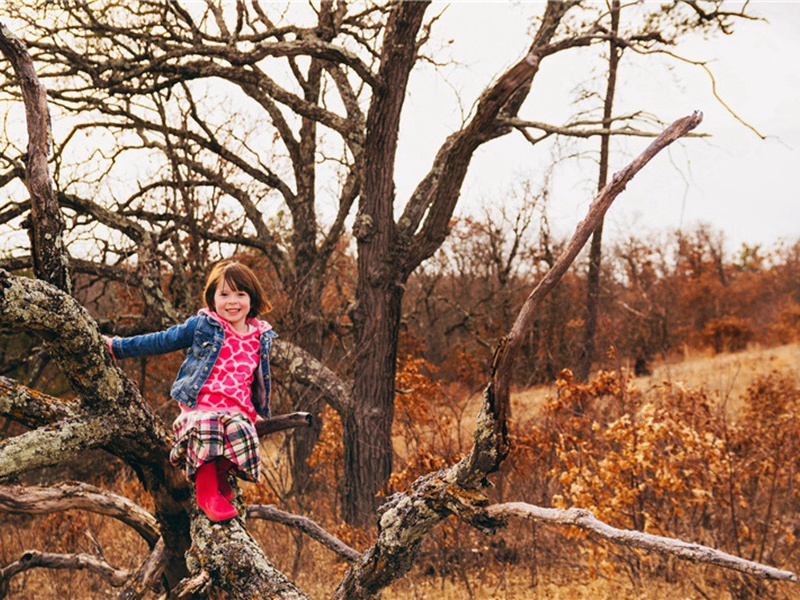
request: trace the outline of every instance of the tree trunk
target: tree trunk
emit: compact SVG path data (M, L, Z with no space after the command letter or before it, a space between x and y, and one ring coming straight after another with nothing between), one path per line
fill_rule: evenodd
M416 38L429 2L399 3L393 7L387 22L378 76L380 84L368 112L364 155L369 158L365 165L363 187L353 232L358 242L358 283L356 293L356 308L352 313L356 334L356 355L354 365L354 395L357 400L343 420L344 434L344 481L343 516L350 524L363 524L372 516L377 492L391 474L392 460L391 430L393 415L398 331L401 313L402 290L398 260L398 237L394 217L394 170L400 118L410 72L416 60Z
M391 475L393 450L391 436L394 408L396 359L401 309L401 291L399 286L376 288L366 287L360 298L359 309L370 315L369 319L359 318L359 339L354 390L355 402L343 420L344 456L345 467L343 517L348 523L362 525L371 521L376 502L376 495Z
M583 346L578 371L578 380L586 382L595 359L596 349L596 335L598 315L602 250L603 218L593 233L591 241L587 282L586 311ZM619 0L613 0L611 8L612 38L609 42L609 67L606 93L603 110L603 128L606 132L601 135L600 163L597 190L601 190L607 183L609 160L609 145L611 136L608 132L611 126L613 106L618 66L621 51L614 38L618 35L620 6Z

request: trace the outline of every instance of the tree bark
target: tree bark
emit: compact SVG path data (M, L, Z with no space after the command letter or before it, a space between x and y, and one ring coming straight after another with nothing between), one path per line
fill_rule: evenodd
M401 310L402 287L395 267L397 234L393 213L394 199L394 167L400 118L410 72L416 60L416 38L429 2L396 3L392 8L386 25L378 77L379 85L368 113L364 155L368 158L354 231L358 250L358 281L353 319L356 330L356 351L354 375L354 394L357 401L343 417L344 473L343 517L350 524L365 524L372 514L376 503L376 495L391 473L392 465L391 425L393 418L397 343Z
M27 223L35 272L38 278L48 282L71 294L71 281L68 269L67 255L63 237L64 220L55 196L47 162L52 138L51 124L45 87L39 81L31 58L26 48L4 24L0 22L0 50L12 64L22 92L27 124L28 140L25 175L25 183L31 198L31 214Z

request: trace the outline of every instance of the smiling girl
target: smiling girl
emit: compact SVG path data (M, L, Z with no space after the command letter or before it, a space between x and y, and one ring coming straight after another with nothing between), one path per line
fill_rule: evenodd
M208 276L204 292L205 308L182 324L160 332L124 338L107 339L112 355L118 359L161 354L190 348L171 389L171 396L180 403L181 413L173 423L174 445L169 457L172 463L183 468L188 479L195 482L197 504L212 521L223 521L236 517L237 511L232 504L233 492L228 479L228 471L245 480L259 481L261 464L255 422L258 417L269 418L270 377L269 352L275 335L270 324L255 317L272 309L256 276L247 266L235 261L224 261L215 265Z

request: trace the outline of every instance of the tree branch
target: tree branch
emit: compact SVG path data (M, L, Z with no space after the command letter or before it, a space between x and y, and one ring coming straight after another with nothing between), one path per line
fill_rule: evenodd
M248 518L258 518L282 524L299 530L318 542L349 562L356 561L361 557L361 553L345 544L340 540L325 530L315 522L305 517L289 513L278 509L273 505L248 505L246 509Z
M702 113L696 112L691 115L677 120L666 129L637 157L623 169L615 174L610 182L597 194L584 220L580 222L564 251L551 268L533 290L524 304L510 332L498 346L493 360L491 377L490 392L493 396L493 410L496 423L504 428L505 426L511 370L520 342L530 327L537 309L544 298L556 285L573 262L612 203L625 188L630 180L657 154L670 144L698 126L702 120Z
M300 347L279 339L272 345L271 363L280 368L295 381L320 393L325 401L341 415L346 407L354 404L352 389L335 373Z
M257 421L256 426L257 434L261 437L284 430L305 427L310 427L313 423L313 417L310 413L304 412L297 412L288 414L275 416L269 419Z
M183 580L180 584L171 590L169 594L162 595L158 600L181 600L195 598L195 594L199 593L210 581L211 577L207 570L201 570L199 573Z
M595 136L617 136L656 138L661 132L654 132L637 129L626 125L615 129L601 127L593 129L578 128L572 125L557 126L541 122L531 121L515 118L507 118L502 121L512 127L522 130L529 128L537 129L541 131L546 135L557 135L569 137L587 138ZM684 137L708 137L707 133L689 133Z
M25 180L25 184L31 197L31 216L29 233L34 260L34 268L38 277L69 293L71 292L71 281L68 269L67 255L63 240L64 220L55 197L47 163L52 135L46 90L39 80L30 55L24 45L4 24L0 22L0 50L12 64L21 87L27 122L28 141Z
M615 544L673 555L681 559L699 563L709 564L738 571L749 575L767 579L797 582L798 578L795 573L768 566L701 545L691 543L678 539L650 534L639 531L618 529L599 520L588 510L581 508L560 509L544 508L522 502L512 502L492 506L486 509L486 514L492 519L506 520L510 517L539 520L549 523L580 528L609 541Z
M438 152L431 169L414 191L398 223L400 237L407 246L406 260L402 267L403 277L407 277L420 263L432 255L445 239L467 170L476 149L484 143L511 129L497 118L514 117L522 102L527 96L548 42L554 34L563 16L571 6L569 2L549 1L542 22L527 55L510 68L482 93L472 118L466 126L449 136Z
M32 550L26 552L16 561L11 563L0 569L0 598L5 597L10 579L18 574L34 568L65 569L87 569L98 574L112 586L117 587L122 586L130 576L130 572L110 566L102 557L85 554L63 554L49 553Z
M165 546L163 538L159 538L154 548L147 558L125 583L117 597L117 600L138 600L143 597L154 588L156 580L160 577L166 564L166 558Z
M79 414L79 406L78 402L59 399L29 388L16 381L0 375L0 415L5 416L30 428L34 428L54 423L63 420L76 418Z
M30 431L0 442L0 482L20 475L30 470L59 464L87 450L103 446L118 433L106 416L98 417L80 417L59 422L56 428L47 426Z
M65 482L52 487L46 487L15 485L0 485L0 512L15 514L47 514L75 509L87 511L112 517L133 528L153 548L160 537L160 528L155 518L148 512L127 498L85 483Z

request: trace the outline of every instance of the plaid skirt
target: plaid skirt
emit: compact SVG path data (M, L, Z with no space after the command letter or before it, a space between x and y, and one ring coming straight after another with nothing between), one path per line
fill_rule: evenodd
M190 411L180 415L173 423L174 444L170 454L170 463L183 469L188 479L193 480L196 472L199 467L220 457L227 459L234 465L233 471L240 478L255 482L259 481L261 465L259 449L259 439L253 423L244 415L237 413L230 414L222 412Z

